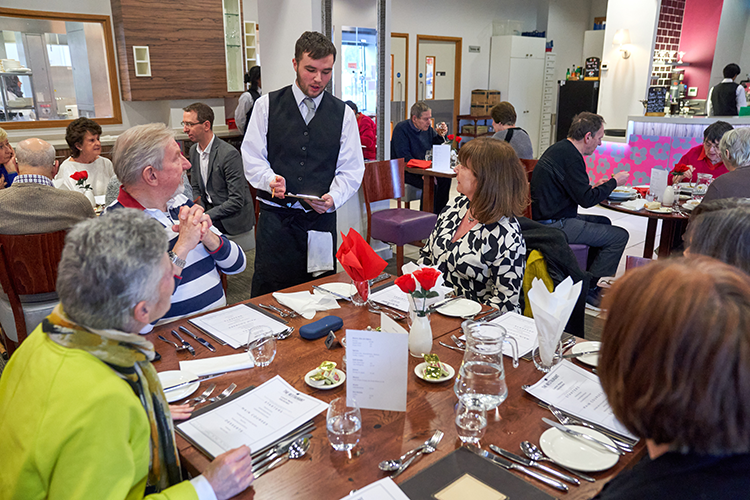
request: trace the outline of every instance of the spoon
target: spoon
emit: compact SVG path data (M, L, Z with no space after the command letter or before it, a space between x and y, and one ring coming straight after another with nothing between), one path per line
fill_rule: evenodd
M289 327L288 329L275 335L276 339L279 340L283 340L289 337L294 332L295 328L296 327Z
M547 461L553 463L559 467L584 480L591 482L596 480L592 477L568 468L560 464L554 460L548 457L534 444L528 441L523 441L520 446L525 455L529 458L536 461Z
M437 430L427 442L411 457L402 464L401 467L391 474L391 479L395 478L405 471L408 466L423 454L429 454L434 452L444 435L443 431Z
M442 437L442 432L438 430L424 443L417 447L406 452L398 459L381 461L378 465L379 469L386 472L393 472L400 468L404 460L405 460L412 455L420 451L434 439L440 440ZM440 437L436 436L440 435Z
M254 474L256 479L266 472L280 465L290 459L296 460L302 458L308 450L310 446L310 442L309 438L305 437L296 440L290 445L288 453L278 458L258 471Z

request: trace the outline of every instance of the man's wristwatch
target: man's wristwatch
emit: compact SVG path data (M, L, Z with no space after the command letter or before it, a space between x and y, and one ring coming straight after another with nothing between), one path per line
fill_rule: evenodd
M182 259L178 256L172 251L169 251L168 254L169 257L171 262L175 265L181 269L185 269L184 268L186 264L186 260Z

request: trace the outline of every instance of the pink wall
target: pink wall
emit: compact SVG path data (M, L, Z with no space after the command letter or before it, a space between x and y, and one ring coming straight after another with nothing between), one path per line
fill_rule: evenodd
M683 18L679 50L686 53L682 61L691 63L685 70L685 85L698 88L697 98L706 100L708 92L712 85L719 82L711 82L710 78L722 8L724 0L686 0Z

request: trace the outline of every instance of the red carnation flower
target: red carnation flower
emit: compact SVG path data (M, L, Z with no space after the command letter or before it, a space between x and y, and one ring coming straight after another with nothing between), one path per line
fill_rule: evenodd
M414 277L420 284L423 290L427 291L431 289L435 285L437 278L442 274L434 268L422 268L418 270L413 273Z
M411 274L407 274L399 277L395 280L395 284L405 293L413 293L416 289L416 283L413 276Z

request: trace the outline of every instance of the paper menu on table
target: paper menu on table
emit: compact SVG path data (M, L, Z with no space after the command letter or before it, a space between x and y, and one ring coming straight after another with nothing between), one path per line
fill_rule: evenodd
M347 330L346 336L347 376L347 404L352 404L352 398L360 408L375 409L390 411L406 411L408 370L408 333L391 319L381 313L381 331Z
M370 299L379 304L385 305L404 312L408 312L410 299L407 293L403 292L398 286L392 284L371 294ZM427 306L440 301L444 299L445 294L453 290L449 287L443 286L438 286L433 289L438 292L439 296L427 300ZM422 308L422 299L417 299L417 307Z
M433 145L432 154L432 169L439 172L452 173L450 166L451 158L451 146L447 144L441 145Z
M529 353L538 345L537 332L536 326L533 318L529 318L520 314L513 312L508 312L489 322L499 325L506 329L508 337L513 337L517 341L519 353L518 354L519 358ZM511 346L506 342L503 346L503 354L507 356L512 356Z
M178 429L196 444L214 457L229 450L245 444L252 450L258 450L274 442L328 408L328 404L298 391L278 375L256 388L212 410L177 425Z
M385 478L374 482L364 487L359 489L340 500L408 500L409 498L396 484L389 476Z
M232 307L190 319L189 322L200 328L215 337L222 340L236 349L247 343L250 329L257 326L267 326L276 334L287 330L287 326L260 312L243 304L239 304Z
M582 368L567 360L563 360L535 384L525 389L528 393L544 402L580 418L597 424L617 433L636 439L615 417L608 402L599 380L598 376Z

